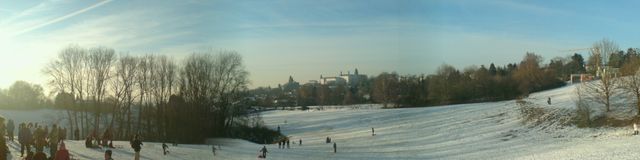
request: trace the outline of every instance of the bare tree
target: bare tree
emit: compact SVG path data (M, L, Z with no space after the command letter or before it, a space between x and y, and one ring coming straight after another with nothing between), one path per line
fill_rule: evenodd
M167 117L167 106L170 97L174 91L177 67L175 63L166 56L158 56L155 63L151 80L151 94L153 94L156 110L156 121L155 121L158 131L156 136L162 137L166 137L166 130L168 122Z
M594 43L591 49L590 56L593 58L590 65L598 72L601 72L604 68L608 62L610 55L615 53L619 51L620 50L617 44L614 42L605 38L601 40Z
M242 92L246 90L248 83L248 73L245 69L241 57L238 53L230 51L224 51L217 54L213 54L209 52L198 54L193 54L185 60L180 79L180 93L184 98L185 101L195 107L190 109L189 113L194 116L189 119L201 124L194 128L201 128L205 130L194 131L195 134L206 134L208 133L221 134L225 127L229 127L233 124L234 118L230 113L234 111L233 108L237 107L242 98ZM201 137L206 135L197 135Z
M115 67L115 76L112 81L112 89L117 102L113 112L114 114L109 127L113 127L113 123L117 118L119 130L118 128L116 135L122 137L126 137L130 135L131 125L131 108L134 102L135 98L134 92L135 86L135 77L137 74L137 69L138 59L127 55L121 55Z
M85 79L83 70L86 58L86 49L80 47L76 45L69 45L69 46L60 51L57 58L48 64L43 70L46 75L50 76L49 85L53 87L52 92L65 93L70 93L74 100L71 106L66 106L70 129L84 127L84 125L79 125L78 110L78 101L83 101L85 94Z
M610 67L603 65L608 63L605 61L608 60L609 55L618 51L618 46L612 41L606 40L608 39L604 39L593 44L591 55L593 59L592 64L596 69L596 77L600 80L593 82L587 82L582 84L583 89L586 99L602 104L606 107L606 111L609 112L611 104L610 100L613 95L617 94L616 89L619 85L618 79L613 71Z
M94 115L95 120L94 124L95 126L94 131L98 132L100 128L100 124L101 108L103 107L103 103L104 97L106 93L106 88L107 83L111 76L112 67L116 60L115 50L109 48L101 47L97 47L89 50L89 52L87 60L89 65L87 66L90 80L90 89L91 99L93 103Z

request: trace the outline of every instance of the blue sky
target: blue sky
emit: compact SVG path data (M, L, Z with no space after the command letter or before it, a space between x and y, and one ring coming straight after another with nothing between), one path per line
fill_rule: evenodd
M242 1L62 1L58 0L36 1L0 1L0 76L0 88L7 88L13 81L22 80L44 84L46 79L41 72L42 67L54 57L64 47L70 44L78 44L86 47L105 46L134 55L141 54L166 54L179 59L191 53L209 50L234 50L243 55L253 86L274 86L287 80L289 75L302 82L318 78L320 74L329 76L359 68L360 73L372 75L385 71L396 71L402 74L433 73L441 64L448 63L460 68L467 66L494 63L501 65L519 61L526 51L535 52L547 59L571 54L560 50L589 47L593 42L603 38L608 38L617 42L621 48L635 47L638 40L634 12L638 2L574 1L470 1L448 0L401 1L376 0Z

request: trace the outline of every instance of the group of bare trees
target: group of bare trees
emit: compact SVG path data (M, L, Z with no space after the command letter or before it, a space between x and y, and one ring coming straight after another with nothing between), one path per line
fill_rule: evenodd
M141 134L148 139L176 141L187 141L196 143L205 137L222 135L224 128L232 125L235 114L233 107L242 99L241 94L246 90L248 83L248 74L243 65L241 56L237 52L225 51L215 54L211 51L193 54L186 59L180 67L172 58L162 55L131 56L126 54L116 55L114 48L98 47L88 49L75 45L71 45L62 50L56 59L52 61L44 68L44 72L49 78L49 85L53 92L57 94L55 100L56 106L66 109L68 118L68 123L71 130L79 130L81 135L85 136L92 132L100 133L107 129L112 129L116 139L127 139L134 134ZM184 136L192 139L180 139L179 134L196 134L200 136ZM182 128L184 132L177 131L184 125L191 128ZM186 122L191 124L180 124L176 122Z
M607 39L603 39L594 43L590 53L590 57L588 62L589 70L597 77L598 81L584 83L580 86L578 95L582 97L579 98L598 104L603 105L606 112L612 111L611 107L613 104L614 97L618 97L627 98L631 101L635 100L635 105L632 105L638 110L637 115L640 116L640 73L638 69L640 66L640 59L635 49L629 48L626 54L620 50L615 42Z

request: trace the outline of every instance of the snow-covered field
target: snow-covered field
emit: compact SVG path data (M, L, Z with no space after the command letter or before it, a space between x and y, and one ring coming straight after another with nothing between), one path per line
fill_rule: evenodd
M554 123L535 125L523 123L515 100L507 101L420 108L396 109L381 109L377 106L369 106L327 107L322 110L316 108L306 111L269 111L262 114L265 124L274 129L279 125L282 132L290 136L293 143L302 138L302 145L292 143L290 149L279 149L277 144L266 145L269 151L266 159L304 159L308 160L321 159L545 159L637 159L640 155L640 136L631 136L632 128L613 128L581 129L574 126L565 126ZM159 143L145 143L142 150L142 159L256 159L259 150L263 145L236 139L213 139L214 144L221 146L214 158L209 145L181 145L171 148L171 153L164 157ZM559 111L569 111L575 108L575 86L570 85L565 87L533 94L524 100L536 106ZM81 141L66 141L71 154L80 159L101 159L105 150L84 148ZM121 147L114 150L114 159L132 159L133 152L127 142L114 142ZM34 117L17 113L8 114L0 110L0 115L10 118ZM338 153L333 153L332 145L324 143L327 136L337 143ZM11 144L13 159L19 159L19 153L15 144ZM552 105L546 104L547 97L552 97ZM375 128L375 136L371 135L371 127Z

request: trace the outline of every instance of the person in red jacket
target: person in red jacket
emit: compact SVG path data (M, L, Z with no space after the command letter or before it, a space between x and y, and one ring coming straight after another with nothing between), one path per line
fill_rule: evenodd
M69 152L66 148L64 142L65 141L60 141L59 147L56 153L55 152L55 156L54 160L70 160L70 157Z

